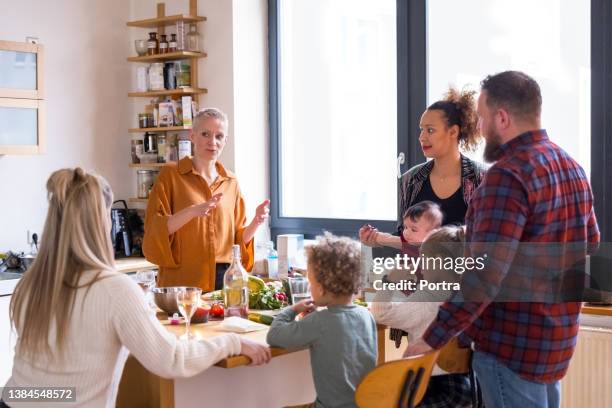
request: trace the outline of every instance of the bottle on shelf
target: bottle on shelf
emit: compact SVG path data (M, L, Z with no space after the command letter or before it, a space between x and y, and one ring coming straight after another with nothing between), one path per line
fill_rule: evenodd
M161 34L161 39L159 43L159 54L164 54L169 52L169 44L167 40L167 36L165 34Z
M169 50L168 50L170 53L179 51L178 50L178 46L177 37L175 33L172 33L171 36L169 43Z
M157 33L155 32L150 32L149 34L149 38L147 42L147 55L154 55L158 54L159 48L159 43L157 37Z
M182 51L186 49L185 26L184 22L181 20L176 23L177 50L178 51Z
M180 136L177 143L178 147L178 160L180 160L185 157L191 156L192 154L192 148L191 141L188 137L184 136L181 137Z
M249 293L248 284L248 275L241 262L240 249L240 245L232 245L232 260L231 264L224 275L224 287L223 291L226 316L230 317L235 316L247 318L248 314Z
M189 32L186 36L187 44L187 50L195 52L199 51L199 33L197 32L197 28L195 24L190 24L190 27Z

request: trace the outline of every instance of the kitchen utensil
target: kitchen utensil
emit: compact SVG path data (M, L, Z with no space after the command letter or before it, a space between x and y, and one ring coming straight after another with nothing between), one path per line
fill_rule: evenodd
M25 272L31 266L35 259L35 255L20 253L19 257L21 264L21 270Z

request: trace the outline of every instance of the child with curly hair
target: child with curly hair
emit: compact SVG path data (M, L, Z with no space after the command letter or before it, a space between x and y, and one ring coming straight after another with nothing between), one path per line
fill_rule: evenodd
M272 346L287 348L309 347L310 351L313 378L317 395L313 407L354 407L354 391L364 376L375 367L377 359L377 341L375 321L367 309L352 303L353 295L361 287L360 254L359 244L349 238L337 237L327 233L318 239L318 244L306 248L308 277L310 284L312 300L305 300L283 310L274 320L267 336L267 342ZM303 319L296 321L296 316L301 313L307 313ZM316 312L316 306L327 307Z

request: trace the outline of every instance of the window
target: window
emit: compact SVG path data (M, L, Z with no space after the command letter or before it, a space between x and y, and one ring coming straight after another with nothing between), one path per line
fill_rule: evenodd
M571 154L585 169L590 175L591 161L591 133L590 116L591 66L590 49L591 13L589 3L579 0L566 1L552 0L517 0L510 2L503 0L473 0L469 2L459 2L452 0L427 0L427 101L428 105L439 99L452 83L459 88L466 85L475 90L479 90L481 80L487 75L510 69L524 71L539 83L543 97L542 126L546 128L551 139ZM482 161L482 150L474 157Z
M440 98L450 84L460 87L468 84L478 92L481 80L487 75L510 69L522 70L535 78L541 86L543 97L542 120L552 139L576 158L590 175L602 240L612 236L612 204L612 139L612 78L610 74L612 57L612 8L607 0L541 0L537 1L473 0L460 2L449 0L269 0L270 48L270 94L272 234L288 232L318 233L323 229L354 235L362 220L373 220L382 229L392 230L397 216L397 179L396 156L399 151L407 157L402 172L424 160L418 141L419 118L428 104ZM471 155L480 160L481 151Z
M320 229L328 229L325 219L397 221L397 157L396 0L279 0L276 6L278 11L277 42L278 86L278 164L279 176L278 219L319 219Z

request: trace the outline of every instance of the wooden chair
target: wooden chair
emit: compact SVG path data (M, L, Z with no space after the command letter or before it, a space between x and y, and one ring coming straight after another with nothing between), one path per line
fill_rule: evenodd
M435 350L425 354L389 362L379 365L364 377L357 389L355 395L356 404L360 408L388 407L407 408L413 408L421 401L425 393L435 361L438 357L439 351Z
M470 366L472 351L470 348L459 346L458 338L455 337L441 348L437 361L438 366L445 371L452 374L468 374L470 370Z

